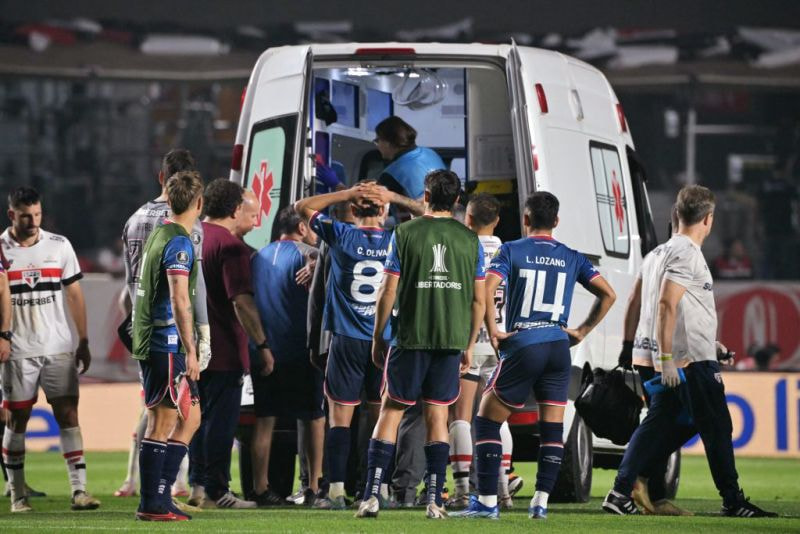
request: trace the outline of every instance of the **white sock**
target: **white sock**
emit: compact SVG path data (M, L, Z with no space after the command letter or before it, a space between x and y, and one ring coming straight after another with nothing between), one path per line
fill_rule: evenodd
M134 432L132 436L132 442L127 465L128 469L126 480L136 485L138 479L139 469L138 465L139 451L141 440L147 427L147 416L145 411L141 415Z
M488 507L492 507L497 506L497 495L479 495L478 498L480 503Z
M388 500L389 496L388 483L381 483L380 488L380 495L383 499Z
M189 466L189 456L188 452L184 456L180 465L175 484L174 483L173 488L186 489L187 485L188 472Z
M2 445L2 453L12 493L11 497L12 501L25 495L25 479L24 470L25 448L25 433L13 433L9 428L6 428L3 436Z
M531 507L537 506L541 506L541 507L546 509L548 503L549 493L536 490L530 504Z
M509 475L513 450L513 440L507 421L501 425L500 434L502 445L502 457L499 474L498 483L498 495L502 498L509 497L509 489L508 485Z
M60 440L62 452L66 465L70 483L71 491L73 494L77 491L85 491L86 487L86 465L84 455L82 437L80 427L72 427L74 428L60 429Z
M345 495L344 482L331 482L329 489L329 496L332 500L338 497L344 497Z
M455 491L457 496L466 495L469 493L469 473L472 462L473 452L471 430L471 426L469 422L462 420L456 420L449 425L450 463L452 468Z

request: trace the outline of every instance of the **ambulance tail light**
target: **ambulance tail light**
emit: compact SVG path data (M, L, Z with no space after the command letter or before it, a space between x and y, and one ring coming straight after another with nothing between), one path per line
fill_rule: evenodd
M369 48L363 47L356 49L355 55L360 56L412 56L416 55L415 49L410 47L383 47Z
M628 130L627 124L623 109L620 103L616 103L616 108L617 116L619 121L620 127L622 133L626 133Z
M541 83L535 84L535 89L537 96L540 109L542 114L547 114L549 110L546 96L545 92Z
M231 169L235 171L241 171L242 166L243 152L243 144L235 144L232 151L231 164Z

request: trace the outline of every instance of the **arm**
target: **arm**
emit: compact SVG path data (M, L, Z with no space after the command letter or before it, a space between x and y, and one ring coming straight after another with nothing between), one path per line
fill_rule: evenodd
M253 297L250 293L243 293L235 296L232 301L234 309L237 319L250 338L258 345L263 345L267 341L263 329L260 316ZM272 372L274 365L274 358L269 348L260 348L258 351L262 359L264 366L261 374L266 376Z
M372 356L373 362L378 368L382 369L386 355L386 342L383 338L383 333L392 311L396 297L396 293L399 282L399 276L385 272L382 283L378 291L376 303L376 313L373 333Z
M84 296L79 282L76 281L63 287L68 307L79 338L79 343L75 354L76 366L79 362L82 366L81 374L84 374L88 369L91 362L91 357L88 342L86 309Z
M194 312L194 318L197 335L197 349L199 362L201 371L205 370L211 360L210 329L207 310L207 295L202 266L202 260L198 259L195 293L191 298Z
M494 323L494 310L486 310L486 287L485 280L483 278L474 280L473 298L471 306L471 327L469 341L469 345L463 353L460 372L463 374L469 370L472 359L472 354L480 329L481 325L484 321L485 315L491 313L491 318L485 319Z
M687 289L676 282L666 279L662 283L658 305L657 330L657 339L660 350L659 360L662 366L662 382L669 387L676 387L679 383L676 367L672 357L672 342L674 334L677 316L677 310L680 300Z
M188 379L198 380L200 371L194 339L194 329L193 308L189 292L189 277L184 274L168 274L167 278L170 295L170 300L180 340L186 351L186 363Z
M616 295L614 291L605 279L601 276L596 276L587 284L587 290L591 292L596 298L586 318L580 326L575 329L564 328L570 338L570 345L573 346L581 342L605 316L613 304L616 299Z
M12 308L10 296L10 291L8 279L4 270L0 274L0 331L9 331L11 327ZM11 348L10 341L0 337L0 363L7 361L10 356Z
M631 368L632 364L632 359L633 341L635 337L640 315L641 301L642 279L637 277L628 300L623 323L623 347L618 360L619 365L626 368Z
M377 185L372 187L366 191L363 198L380 205L384 205L388 203L394 204L408 211L415 216L419 216L423 215L425 211L425 207L423 203L412 199L386 187L381 185Z
M337 191L332 193L323 194L307 197L296 202L295 209L308 224L314 214L334 204L351 200L355 197L355 193L358 191L359 185L349 189Z

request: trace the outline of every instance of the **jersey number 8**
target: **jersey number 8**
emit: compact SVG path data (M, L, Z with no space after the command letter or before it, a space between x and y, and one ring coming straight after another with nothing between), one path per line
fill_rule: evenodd
M360 303L375 303L377 296L377 292L383 278L383 262L372 260L364 260L355 264L353 268L353 281L351 285L351 295L354 300ZM376 272L372 274L364 274L364 270L372 269ZM371 292L367 293L363 291L365 286L373 288Z
M566 273L560 271L557 276L556 287L553 303L544 303L544 294L547 276L547 272L542 270L520 269L519 276L525 279L525 285L522 306L520 311L520 315L525 318L530 317L531 311L547 313L551 313L551 321L557 322L564 311L563 301L566 282Z

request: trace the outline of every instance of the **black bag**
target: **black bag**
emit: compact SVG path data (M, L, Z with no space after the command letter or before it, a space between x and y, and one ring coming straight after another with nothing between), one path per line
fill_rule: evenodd
M626 379L633 379L634 389L637 385L637 378L633 371L626 371L618 366L609 372L598 368L592 371L588 364L584 368L581 390L575 402L575 409L597 437L608 439L618 445L626 445L639 424L640 414L644 404L640 393L637 393L626 384Z

